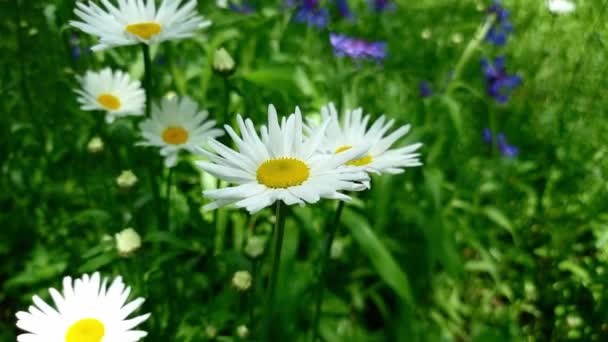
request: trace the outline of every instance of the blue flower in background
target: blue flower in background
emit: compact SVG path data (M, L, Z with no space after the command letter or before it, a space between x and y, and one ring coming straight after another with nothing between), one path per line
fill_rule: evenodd
M391 1L387 0L368 0L369 3L372 9L376 12L380 12L393 10L395 7L394 5Z
M519 152L519 148L514 145L510 145L507 140L506 135L501 132L496 135L496 146L502 155L506 157L512 158L517 156ZM486 127L483 130L482 136L485 143L489 145L492 145L494 141L493 133L492 133L491 129Z
M230 9L235 12L238 13L247 15L250 14L254 13L256 9L254 5L246 1L241 1L240 3L236 3L231 1L229 5Z
M522 83L521 77L514 75L508 75L505 68L505 56L495 58L494 64L489 62L486 58L482 58L481 64L486 80L487 94L495 98L500 103L506 103L513 89Z
M349 19L353 20L354 16L348 4L348 0L335 0L337 9L340 16Z
M304 23L316 27L320 29L326 27L329 21L329 14L328 10L319 6L319 0L301 0L300 4L296 10L296 13L293 19L297 22ZM293 6L293 1L288 0L286 3L289 6L291 3Z
M356 59L373 59L379 62L387 57L387 46L386 42L377 41L377 42L363 40L334 33L330 33L330 42L333 47L334 53L337 56L347 56Z
M77 33L72 33L70 37L69 42L71 49L71 55L74 60L75 60L79 59L82 53L82 50L81 50L79 37Z
M419 83L419 88L420 96L421 98L425 98L429 97L433 95L433 91L429 82L425 81L423 81Z
M509 12L503 8L500 0L496 0L488 9L488 13L496 16L495 22L489 30L486 36L486 41L490 42L498 46L501 46L505 44L510 33L513 32L513 26L509 20Z
M491 144L493 140L493 134L491 130L491 129L486 127L486 128L483 129L483 133L482 134L484 142L488 143L486 144Z
M499 149L503 156L510 157L516 157L519 152L519 148L513 145L509 144L504 133L498 133L497 138L497 143L498 149Z

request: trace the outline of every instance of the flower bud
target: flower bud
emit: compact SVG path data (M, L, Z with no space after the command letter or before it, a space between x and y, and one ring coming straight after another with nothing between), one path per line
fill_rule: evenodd
M232 74L235 70L235 63L233 59L227 51L223 47L215 51L213 61L213 70L217 73L223 76L228 76Z
M87 150L91 153L98 153L104 150L104 144L102 140L99 136L96 136L91 139L87 145Z
M243 270L242 271L238 271L234 274L232 279L232 283L235 288L240 291L244 291L248 290L251 286L252 281L252 277L249 271Z
M217 328L211 325L210 325L205 328L205 335L210 339L214 339L217 335Z
M266 240L265 238L257 236L252 236L248 238L248 239L244 250L246 255L254 259L260 256L264 253L264 251Z
M341 258L344 252L344 242L341 240L335 239L337 240L334 240L330 248L330 258L335 260Z
M249 333L249 330L246 325L239 325L236 330L236 333L238 337L243 339L248 337Z
M127 228L116 234L115 233L116 246L118 253L122 256L129 256L141 247L141 238L139 234L132 228Z
M134 173L130 170L124 170L126 171L122 171L120 175L116 178L116 182L119 187L125 189L131 188L133 186L137 183L138 179Z

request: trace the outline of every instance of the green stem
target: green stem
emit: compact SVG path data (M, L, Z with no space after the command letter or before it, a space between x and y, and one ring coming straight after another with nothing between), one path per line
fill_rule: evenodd
M171 231L170 213L171 207L171 191L173 176L173 168L170 168L167 176L166 183L166 210L165 225L167 228L167 230Z
M339 226L340 218L345 202L343 201L339 201L332 224L327 230L328 233L326 237L321 261L317 286L315 291L316 295L315 304L315 309L313 323L313 333L312 342L316 341L319 336L319 327L324 290L324 280L332 244Z
M248 298L248 304L247 302L248 307L249 321L249 326L252 327L254 322L254 307L257 289L257 285L258 269L257 264L258 264L257 260L253 259L252 262L252 269L251 273L252 279L252 285L249 291Z
M270 329L273 324L276 290L280 264L280 260L284 234L285 220L284 206L280 200L277 200L275 213L276 221L274 229L274 248L271 272L269 281L268 292L266 303L264 319L265 319L264 330L265 341L269 341L270 333Z
M227 118L229 114L230 87L230 83L228 77L223 77L224 89L223 99L222 110L221 114L216 115L216 120L219 127L227 123ZM222 229L220 232L219 219L218 220L220 208L213 211L213 222L215 229L216 234L223 234L224 232ZM223 242L223 236L218 235L216 238L216 242L222 242L222 243L216 243L216 253L219 253L220 249L222 248ZM222 181L218 178L216 181L216 189L219 189ZM224 143L227 143L220 136L219 140Z
M477 30L473 39L469 42L464 51L457 63L453 73L446 90L446 94L449 95L453 91L456 86L456 82L459 78L465 65L466 65L472 56L475 51L480 45L487 35L488 32L494 23L496 19L494 15L488 16L484 23L481 24Z
M144 86L146 98L146 102L145 111L146 117L149 117L151 112L152 92L152 66L149 46L146 44L142 44L143 57L144 61Z

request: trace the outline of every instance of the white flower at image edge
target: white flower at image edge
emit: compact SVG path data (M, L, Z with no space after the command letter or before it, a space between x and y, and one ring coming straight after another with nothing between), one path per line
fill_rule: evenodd
M576 5L572 2L568 0L546 0L546 4L550 12L551 12L555 14L565 14L573 12L576 8Z
M368 172L380 174L386 173L391 174L396 174L404 172L404 168L421 166L422 164L419 159L420 154L415 152L421 147L423 143L416 143L397 148L391 149L391 146L408 133L411 125L402 126L391 133L387 134L396 121L392 119L387 121L385 115L381 116L368 128L371 117L369 114L364 116L361 108L352 111L346 110L341 122L334 105L331 103L321 108L321 116L324 121L331 120L327 128L322 146L325 153L339 155L363 144L369 146L369 150L367 154L360 158L348 161L348 165L358 166L363 168ZM317 128L310 129L313 133Z
M16 341L23 342L131 342L138 341L148 334L144 331L132 329L149 318L150 314L146 314L128 319L127 317L142 305L145 299L139 298L127 303L131 289L123 283L122 278L118 276L108 287L108 279L101 279L99 272L90 276L86 274L75 280L67 276L63 280L63 290L62 294L52 287L49 291L55 305L55 309L37 296L33 297L34 305L29 307L27 312L22 311L17 313L17 327L27 332L18 336Z
M74 11L81 21L70 21L70 25L99 38L99 43L92 47L93 52L119 46L132 45L141 43L150 44L170 40L176 40L191 37L198 30L210 26L211 22L205 19L197 13L197 0L189 0L181 6L182 0L163 0L157 8L154 0L118 0L118 6L113 5L109 0L100 0L104 8L90 1L86 4L82 2L77 2Z
M346 200L351 198L339 191L360 191L366 188L360 183L368 180L368 176L360 168L351 166L342 166L348 161L364 154L367 150L366 145L351 149L342 154L332 155L322 154L318 152L329 121L324 122L314 135L306 138L303 134L302 116L298 109L279 123L275 107L270 105L268 111L268 127L261 127L261 138L250 119L245 120L238 114L237 119L241 137L229 126L225 128L237 147L236 151L213 139L209 140L209 146L217 153L211 153L201 149L201 153L211 161L200 161L196 164L205 171L236 186L204 191L204 196L215 200L203 208L209 210L231 204L243 208L253 213L271 205L278 199L288 205L314 203L322 198Z
M106 122L110 123L114 121L116 117L122 117L132 115L138 116L143 115L145 103L145 93L139 81L131 79L129 75L119 70L113 71L109 68L105 68L99 72L87 71L84 76L78 78L81 88L74 90L79 96L77 100L80 104L82 110L90 111L97 110L106 111Z
M222 130L215 128L215 120L207 120L209 115L207 111L199 111L198 105L194 101L187 97L179 97L175 96L171 98L164 97L161 102L160 106L153 105L151 117L142 122L139 126L142 136L144 140L137 143L138 145L160 147L160 154L165 157L165 166L172 167L176 165L179 151L184 150L193 151L206 143L208 139L218 137L224 134Z

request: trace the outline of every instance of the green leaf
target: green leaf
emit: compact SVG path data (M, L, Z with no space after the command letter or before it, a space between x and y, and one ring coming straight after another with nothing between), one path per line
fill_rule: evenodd
M359 245L363 253L367 255L376 270L380 276L399 296L407 305L413 305L413 298L411 293L410 284L407 274L402 270L391 254L368 224L365 218L345 208L342 218L343 222Z
M509 232L515 241L515 236L514 232L513 227L509 219L498 208L492 207L485 207L483 210L484 215L493 222L499 226L503 228Z

